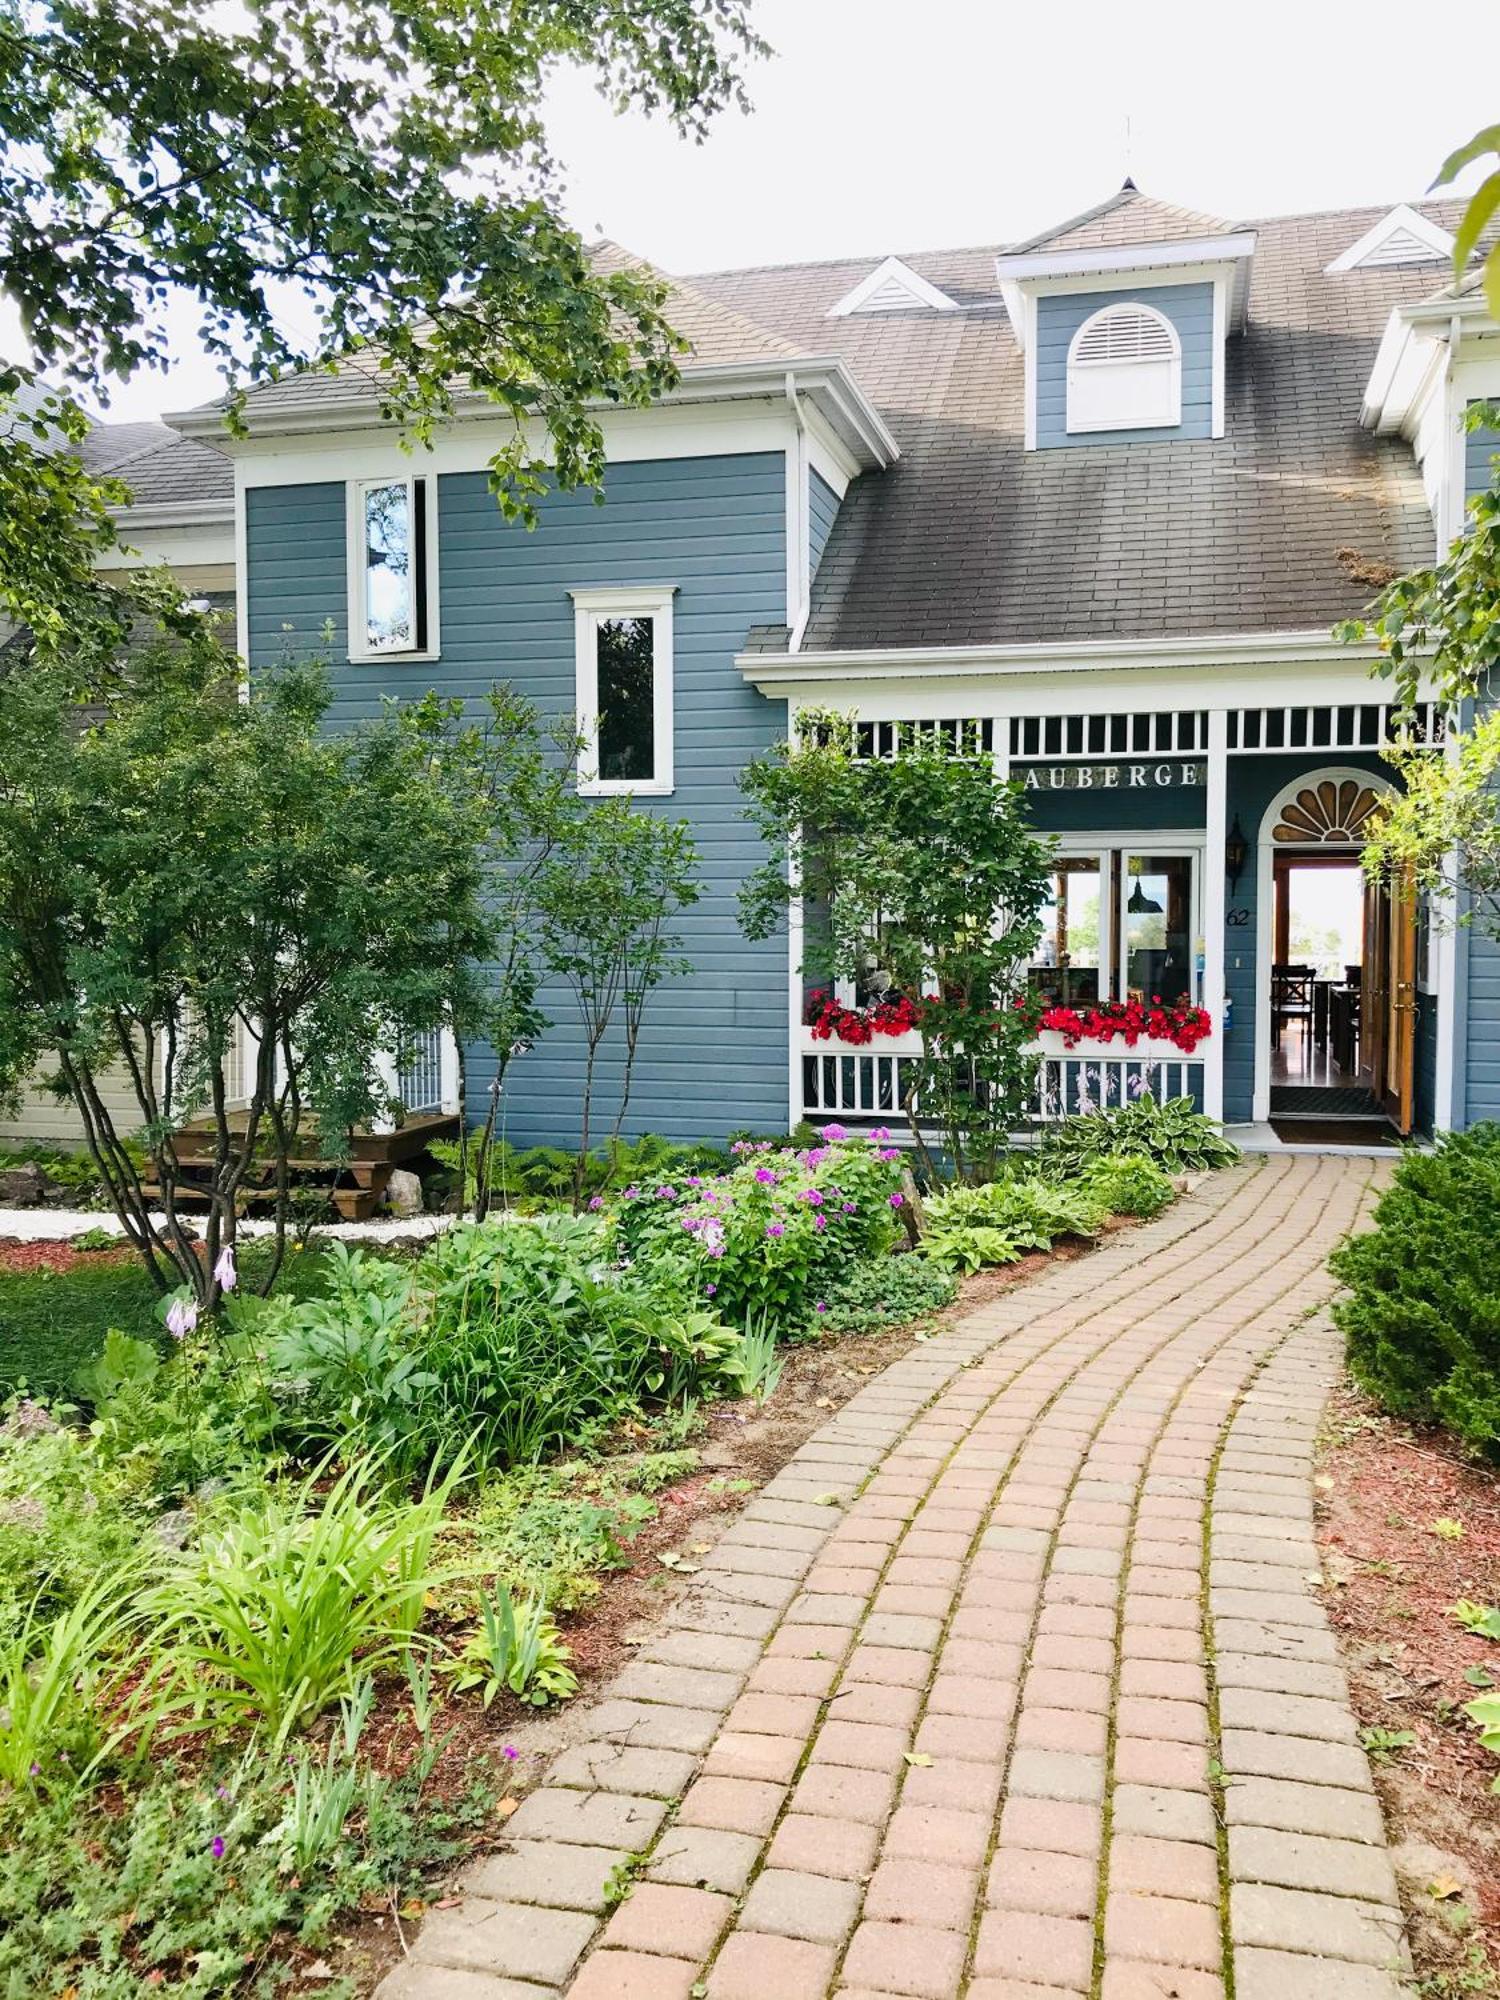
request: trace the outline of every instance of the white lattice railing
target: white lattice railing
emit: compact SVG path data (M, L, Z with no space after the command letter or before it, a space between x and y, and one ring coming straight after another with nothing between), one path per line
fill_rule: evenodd
M1132 1050L1121 1044L1082 1044L1070 1052L1056 1034L1043 1034L1033 1046L1038 1070L1033 1116L1044 1121L1133 1100L1148 1092L1160 1101L1185 1096L1203 1104L1204 1058L1186 1054L1169 1042L1139 1042ZM820 1040L804 1029L802 1049L804 1115L809 1119L899 1119L904 1115L905 1098L922 1045L920 1034L911 1033L853 1047L836 1039Z
M397 1089L403 1106L408 1113L436 1112L443 1108L443 1039L441 1029L434 1027L414 1044L405 1063L397 1073Z

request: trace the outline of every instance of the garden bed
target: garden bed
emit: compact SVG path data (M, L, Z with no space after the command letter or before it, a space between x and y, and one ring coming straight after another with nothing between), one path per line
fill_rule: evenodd
M1329 1616L1340 1637L1357 1719L1372 1760L1409 1924L1420 1989L1431 2000L1500 1995L1500 1799L1489 1789L1498 1769L1462 1708L1480 1690L1464 1674L1483 1671L1500 1684L1500 1643L1464 1630L1449 1609L1462 1599L1493 1605L1500 1582L1500 1483L1449 1437L1392 1418L1352 1387L1338 1394L1329 1409L1318 1477L1318 1532L1324 1560Z

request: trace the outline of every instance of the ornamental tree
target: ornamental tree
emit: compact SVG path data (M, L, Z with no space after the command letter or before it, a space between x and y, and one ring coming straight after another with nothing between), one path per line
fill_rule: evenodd
M108 383L166 363L173 303L196 306L199 336L236 392L296 367L359 367L378 382L383 414L422 443L467 394L517 419L490 472L502 506L526 516L546 470L563 486L597 482L603 465L599 406L649 401L673 380L679 344L663 316L664 289L649 273L596 261L560 215L561 171L550 150L542 106L547 78L562 64L584 69L618 109L642 108L696 138L723 107L742 101L741 63L760 49L742 0L536 0L311 0L291 10L273 0L142 0L126 9L83 0L0 1L0 290L20 307L32 366L0 366L0 613L30 627L41 650L105 659L129 626L130 596L94 575L92 555L115 536L108 510L122 489L85 476L53 447L83 426L75 391L105 397ZM58 392L31 417L29 388L44 377Z
M740 779L750 815L774 852L742 885L741 924L752 939L770 936L794 900L804 907L805 977L864 977L877 966L886 994L915 1000L923 1051L914 1064L903 1108L929 1178L937 1176L931 1133L959 1178L990 1179L1035 1090L1034 1064L1026 1051L1036 1024L1024 977L1039 940L1050 877L1050 846L1032 832L1019 786L997 780L992 759L971 743L952 743L931 732L904 731L894 757L861 758L854 724L824 712L799 716L797 738L750 764Z
M1494 706L1500 685L1500 468L1499 461L1489 488L1470 501L1468 526L1439 563L1397 578L1380 594L1368 619L1343 623L1335 632L1351 642L1373 636L1403 708L1414 715L1420 682L1430 679L1456 754L1447 758L1409 733L1384 754L1401 775L1404 791L1382 802L1368 826L1363 865L1373 879L1392 875L1414 882L1439 920L1468 919L1500 937L1500 713ZM1478 405L1466 416L1470 428L1500 428L1500 407Z
M69 706L70 673L33 659L0 677L0 1093L49 1060L53 1088L77 1107L91 1154L120 1221L161 1292L185 1285L207 1307L232 1269L239 1208L252 1187L273 1197L278 1269L297 1159L341 1155L349 1126L390 1110L382 1070L468 991L454 973L493 955L495 931L484 899L489 813L473 781L471 742L453 706L430 697L352 732L326 729L329 687L321 662L290 662L242 690L237 661L199 628L146 648L84 714ZM106 1079L124 1074L137 1133L117 1123ZM208 1200L207 1220L183 1213L190 1185Z

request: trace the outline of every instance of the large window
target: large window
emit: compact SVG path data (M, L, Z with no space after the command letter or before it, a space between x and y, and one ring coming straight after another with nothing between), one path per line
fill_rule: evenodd
M665 794L673 789L673 668L672 593L670 589L575 590L576 689L578 726L583 742L579 774L580 791L596 794L622 792Z
M392 657L432 658L437 652L435 573L435 482L423 477L355 481L349 488L349 649L353 658Z
M1081 1006L1112 999L1198 1000L1199 996L1198 957L1198 856L1195 850L1164 841L1099 845L1058 854L1043 915L1044 932L1030 975L1033 991L1050 1004Z

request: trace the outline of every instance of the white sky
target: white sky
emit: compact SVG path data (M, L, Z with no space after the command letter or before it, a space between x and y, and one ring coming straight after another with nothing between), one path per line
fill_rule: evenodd
M553 90L552 147L568 173L568 215L586 234L602 231L673 271L1016 240L1105 197L1130 173L1145 191L1232 219L1341 205L1383 204L1422 196L1445 154L1497 115L1492 65L1481 60L1493 3L1461 15L1454 1L1414 12L1410 0L1261 0L1231 9L1211 0L1073 0L1071 5L1003 4L1001 0L756 0L756 22L777 53L751 74L752 116L726 115L701 150L640 119L617 121L580 77L561 77ZM182 355L170 378L144 377L112 396L110 418L143 417L213 396L218 378L192 341L192 313L183 314ZM1468 40L1474 61L1459 60L1444 18Z

